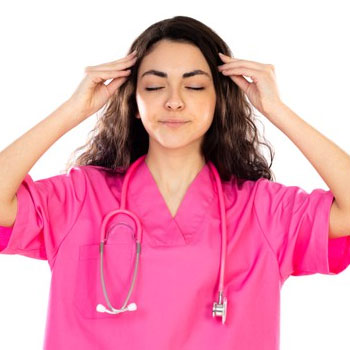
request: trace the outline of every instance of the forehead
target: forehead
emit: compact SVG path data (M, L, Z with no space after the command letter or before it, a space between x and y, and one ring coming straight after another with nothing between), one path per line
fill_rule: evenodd
M210 74L207 72L203 70L199 69L194 69L196 70L191 70L193 71L183 73L182 76L183 79L198 75L201 76L211 79ZM157 76L163 78L168 78L169 76L167 72L159 71L160 70L151 69L141 73L140 78L141 79L146 76L148 75L152 75Z
M140 64L138 74L138 79L141 79L147 76L157 76L166 79L171 76L184 78L188 78L197 75L211 80L211 75L209 66L204 56L197 46L189 44L164 41L159 43L143 58Z

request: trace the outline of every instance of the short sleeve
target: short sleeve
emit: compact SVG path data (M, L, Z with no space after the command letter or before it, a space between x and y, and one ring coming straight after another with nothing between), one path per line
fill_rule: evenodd
M329 239L329 225L330 211L334 198L331 190L315 189L310 193L297 186L286 186L277 182L271 181L265 178L261 178L256 183L256 189L254 201L255 212L262 232L271 248L275 254L278 261L282 282L291 275L298 276L317 273L326 274L337 274L345 269L350 263L350 236Z
M37 259L48 260L51 267L60 244L75 222L81 210L85 195L86 189L86 180L82 167L73 167L68 173L34 181L31 176L27 174L21 184L16 193L18 205L16 218L13 226L9 227L0 226L0 253L5 254L18 254Z

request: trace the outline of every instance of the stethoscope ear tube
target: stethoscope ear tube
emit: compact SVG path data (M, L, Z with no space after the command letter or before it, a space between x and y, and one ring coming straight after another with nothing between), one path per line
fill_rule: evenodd
M109 308L109 310L104 306L102 304L98 304L96 308L97 312L106 312L112 314L116 314L127 311L133 311L137 310L137 305L134 303L129 304L126 308L126 306L129 300L135 284L138 268L140 252L141 252L141 246L140 242L136 242L136 258L133 275L132 282L125 300L124 303L120 309L117 309L113 307L109 299L106 288L104 277L103 259L104 253L104 241L100 243L100 268L101 282L104 296Z

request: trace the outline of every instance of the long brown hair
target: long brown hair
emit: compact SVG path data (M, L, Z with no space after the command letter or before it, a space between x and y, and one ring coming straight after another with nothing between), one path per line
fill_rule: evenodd
M259 132L255 124L256 118L253 112L253 107L246 98L244 93L228 76L224 76L217 70L217 66L223 63L218 56L218 51L233 57L227 44L210 28L196 19L185 16L176 16L153 24L137 37L130 47L129 54L136 49L138 58L135 64L131 68L129 77L106 103L103 111L90 135L86 144L75 150L66 164L66 172L73 166L92 165L105 167L109 171L116 171L124 173L131 163L148 152L149 142L149 137L140 119L135 117L138 110L135 95L138 70L143 57L151 51L152 45L161 40L169 40L174 42L189 43L197 46L204 56L211 70L216 93L216 105L212 123L203 138L201 150L206 162L210 160L216 167L222 181L229 181L232 175L236 176L239 187L245 179L256 180L263 177L273 181L274 177L271 167L274 155L274 151L267 140L260 141ZM271 162L269 166L259 148L262 145L266 146L270 153ZM76 153L82 149L86 150L75 160L71 160Z

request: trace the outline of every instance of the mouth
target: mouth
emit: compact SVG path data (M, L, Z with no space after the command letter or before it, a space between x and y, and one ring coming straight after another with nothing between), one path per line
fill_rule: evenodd
M167 119L165 120L160 120L160 122L171 123L182 123L189 122L185 120L173 119Z
M179 127L184 125L190 122L188 121L177 121L179 120L175 121L168 120L166 121L160 121L160 123L166 126L173 127Z

